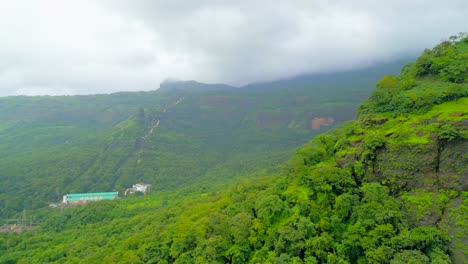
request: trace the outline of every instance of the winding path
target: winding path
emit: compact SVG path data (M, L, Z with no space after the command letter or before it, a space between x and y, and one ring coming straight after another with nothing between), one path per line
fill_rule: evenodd
M144 143L144 141L154 133L160 125L161 120L159 119L155 119L153 125L151 126L146 134L139 139L141 140L139 143L137 149L134 150L137 151L137 160L136 158L137 165L141 163L141 155ZM175 102L169 106L165 106L163 109L162 113L166 113L169 109L169 108L177 105L186 97L182 96Z

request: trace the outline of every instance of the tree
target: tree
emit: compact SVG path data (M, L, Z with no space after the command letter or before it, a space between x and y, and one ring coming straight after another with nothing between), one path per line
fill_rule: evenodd
M392 264L429 264L429 258L421 253L419 250L406 250L395 254L394 258L389 262Z

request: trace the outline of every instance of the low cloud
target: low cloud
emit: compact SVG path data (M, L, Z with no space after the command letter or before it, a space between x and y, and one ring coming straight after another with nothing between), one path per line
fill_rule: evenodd
M367 66L376 63L419 53L426 47L432 47L444 38L462 31L467 31L468 2L463 0L435 1L342 1L338 0L300 1L203 1L103 0L99 1L19 0L2 4L0 10L0 96L24 94L88 94L157 89L161 81L167 78L193 79L205 82L219 82L240 85L255 81L276 79L307 72L327 72Z

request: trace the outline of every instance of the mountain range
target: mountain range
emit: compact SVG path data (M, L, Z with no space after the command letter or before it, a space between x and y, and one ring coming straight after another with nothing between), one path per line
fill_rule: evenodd
M235 88L222 85L204 85L193 81L164 83L159 91L76 97L14 97L0 99L0 151L6 154L0 164L2 215L22 219L16 223L26 230L22 233L6 232L0 234L0 263L391 263L466 263L468 258L468 122L468 38L462 34L425 51L413 62L408 63L396 74L385 64L386 73L380 74L378 68L332 75L305 76L274 82ZM58 200L63 193L120 190L140 180L155 186L150 194L72 207L44 208L46 201Z
M238 88L220 84L205 84L192 81L174 81L162 83L159 90L147 92L117 93L108 95L12 97L0 98L0 150L3 154L0 163L0 213L5 217L19 211L43 207L48 203L58 202L65 193L116 190L122 192L136 182L152 183L154 190L165 190L196 184L196 188L207 188L216 182L220 184L237 176L272 167L272 165L286 160L296 148L313 136L333 126L354 118L356 105L369 95L377 79L385 72L395 72L403 63L398 62L350 72L321 75L307 75L270 83L260 83Z

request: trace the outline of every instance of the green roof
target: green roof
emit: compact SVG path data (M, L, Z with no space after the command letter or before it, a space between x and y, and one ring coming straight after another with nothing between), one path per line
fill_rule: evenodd
M97 193L83 193L67 194L68 197L76 197L80 196L80 197L97 196L109 195L113 195L117 196L118 194L118 192L99 192Z
M102 192L98 193L81 193L71 194L67 194L67 200L70 201L77 201L96 200L110 200L114 199L118 196L118 192Z

